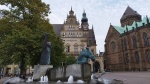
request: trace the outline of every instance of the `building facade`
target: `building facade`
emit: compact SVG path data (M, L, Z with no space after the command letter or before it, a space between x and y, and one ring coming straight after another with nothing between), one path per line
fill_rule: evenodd
M53 27L56 34L60 36L64 43L65 49L64 51L66 52L67 56L75 56L77 58L80 53L84 48L89 47L91 51L92 51L95 56L98 56L96 52L96 41L94 31L93 25L91 29L89 28L88 17L87 19L85 11L83 12L81 22L81 26L79 22L79 20L78 22L75 14L74 16L74 11L72 10L72 6L70 12L69 10L69 15L67 15L67 18L64 22L64 24L52 24ZM99 63L95 66L99 67L97 70L97 68L95 68L97 72L98 69L101 70L100 69L100 63L101 63L99 58L97 58L95 62L97 62ZM92 70L92 72L94 68L93 65L93 61L92 63L89 59L89 63L91 64Z
M96 54L96 43L94 31L92 26L92 29L89 29L88 18L86 17L86 13L84 12L82 16L81 22L81 26L78 20L77 22L76 16L74 14L74 10L73 12L72 7L70 11L69 10L69 15L67 15L67 18L65 22L64 20L64 24L52 24L55 32L56 32L56 34L60 36L62 39L64 43L65 49L66 54L69 56L78 56L81 51L86 47L89 47L93 53L95 56Z
M147 17L147 16L142 19L141 20L141 15L134 10L130 7L128 6L121 18L120 20L121 24L121 27L112 25L110 23L110 26L106 36L105 43L104 48L105 46L105 52L104 56L106 68L108 70L113 70L117 71L117 70L121 71L130 70L137 71L141 71L150 70L150 42L149 44L150 38L150 18Z

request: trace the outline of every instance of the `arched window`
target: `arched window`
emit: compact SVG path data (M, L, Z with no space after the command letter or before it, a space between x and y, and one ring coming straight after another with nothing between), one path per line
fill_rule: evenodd
M116 44L113 40L110 45L112 51L114 52L116 48Z
M144 32L143 34L144 46L148 46L149 44L148 37L146 33Z
M146 55L146 59L150 64L150 50L146 50L145 55Z
M133 48L137 48L137 40L135 36L133 36L132 39L133 44Z
M124 41L124 49L127 50L127 42L125 38Z
M129 62L128 53L126 53L125 56L125 63L128 64Z
M70 46L66 46L66 52L70 52Z
M137 51L133 54L135 55L135 59L136 63L139 63L140 62L139 53Z
M78 44L76 42L74 45L74 52L78 52Z
M84 49L84 44L81 44L80 47L80 51L83 51Z
M68 52L70 52L70 45L67 43L65 47L65 51Z

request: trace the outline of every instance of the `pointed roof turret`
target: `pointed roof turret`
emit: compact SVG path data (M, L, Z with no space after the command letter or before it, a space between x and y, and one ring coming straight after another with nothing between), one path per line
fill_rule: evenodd
M141 15L139 14L134 10L130 7L128 6L125 11L120 20L122 28L123 27L126 25L132 25L134 21L139 22L141 21Z
M137 13L138 12L132 9L132 8L128 6L125 11L121 18L121 20L122 20L129 16L141 16L141 15Z
M128 6L121 18L122 21L124 19L128 16L133 15L142 16L139 14L134 10L130 7Z

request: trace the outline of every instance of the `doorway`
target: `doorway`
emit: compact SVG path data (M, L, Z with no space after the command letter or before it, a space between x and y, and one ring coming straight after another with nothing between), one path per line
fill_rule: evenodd
M95 73L96 72L100 72L100 66L99 61L98 63L97 61L93 63L93 72Z

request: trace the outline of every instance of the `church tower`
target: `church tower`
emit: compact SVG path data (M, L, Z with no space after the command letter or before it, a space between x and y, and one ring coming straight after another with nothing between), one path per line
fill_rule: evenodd
M84 30L89 30L88 18L86 16L85 10L82 15L81 24L81 28Z
M132 24L135 20L137 22L141 21L141 15L137 13L138 12L132 9L132 8L128 6L121 18L120 20L122 28L123 27L126 25L132 25Z

